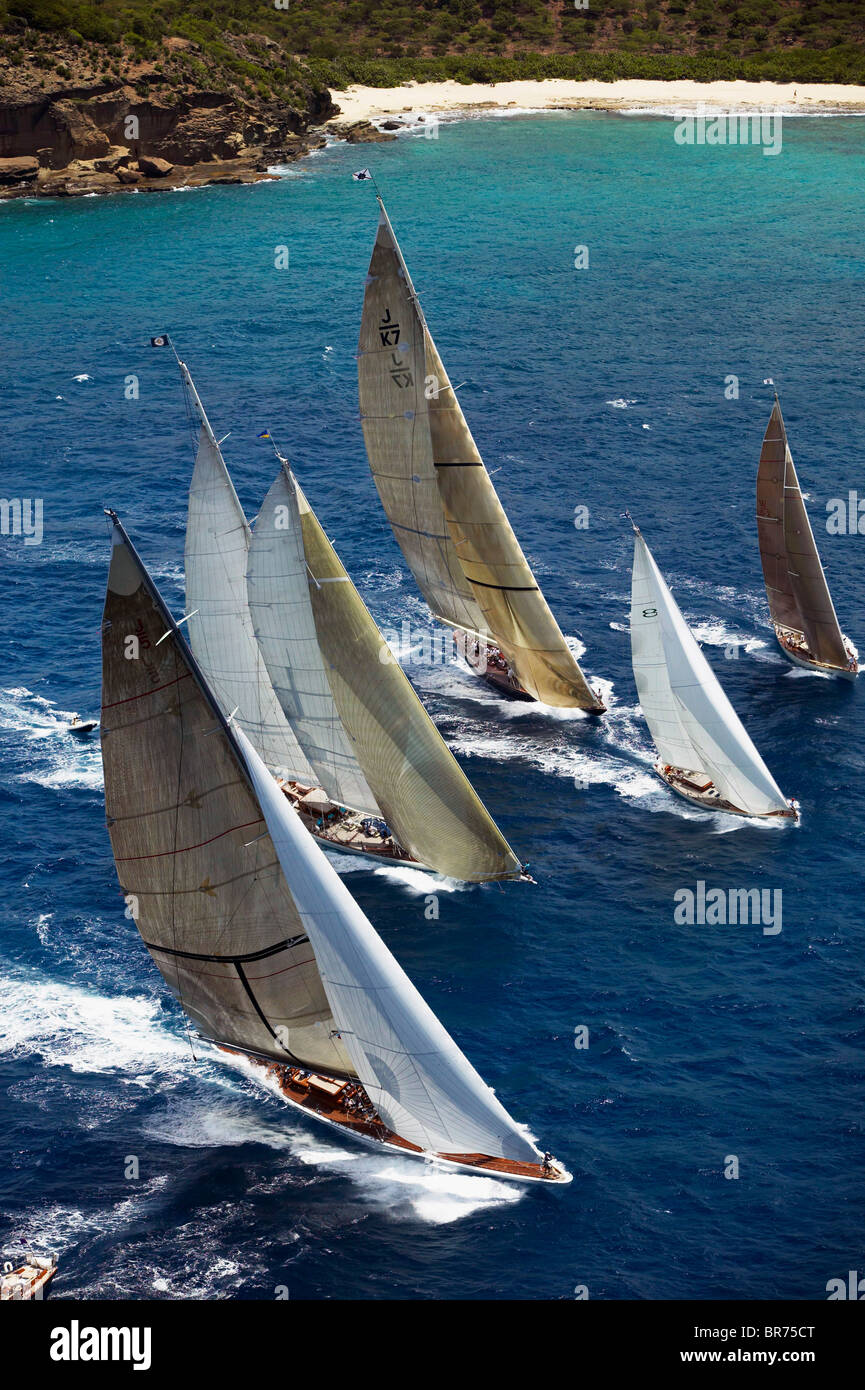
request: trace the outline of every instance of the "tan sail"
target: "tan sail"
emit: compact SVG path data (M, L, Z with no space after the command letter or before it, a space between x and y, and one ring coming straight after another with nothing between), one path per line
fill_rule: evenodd
M570 651L518 543L481 458L427 326L389 220L380 199L381 217L366 286L359 349L359 394L368 458L385 510L412 571L434 614L447 623L479 635L502 650L523 689L534 698L552 706L603 709Z
M360 410L370 467L386 513L409 566L433 613L448 624L471 631L483 632L484 616L461 569L446 523L433 460L426 383L425 327L420 308L383 207L367 281L361 325L358 361Z
M763 442L758 471L757 494L757 518L760 553L772 621L782 627L803 635L812 656L820 663L847 669L849 657L827 585L790 450L779 402L776 398Z
M218 706L187 656L158 594L116 518L103 626L103 702L101 726L107 820L117 870L129 911L162 975L189 1015L208 1037L278 1059L355 1075L343 1042L333 1035L334 1023L306 929L287 885L257 800L232 750Z
M339 718L376 800L400 843L423 863L448 876L469 882L521 877L521 864L499 831L440 736L397 661L391 655L380 632L331 545L299 486L295 483L305 553L310 576L309 591L319 644Z

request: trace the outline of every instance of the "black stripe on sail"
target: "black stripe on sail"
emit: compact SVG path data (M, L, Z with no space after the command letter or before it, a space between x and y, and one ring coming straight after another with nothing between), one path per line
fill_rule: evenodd
M196 953L154 944L147 941L143 942L149 951L186 959L214 963L222 963L238 965L264 959L280 952L308 942L307 934L301 934L292 938L284 940L255 952L236 955L226 955L202 953Z
M212 1037L202 1032L201 1036L207 1041L221 1048L225 1048L238 1055L248 1055L271 1063L274 1059L271 1055L246 1046ZM323 1070L312 1063L301 1061L296 1063L306 1070L335 1079L353 1082L358 1080L356 1073L348 1073L329 1066Z
M440 468L461 467L476 467L485 468L483 461L471 461L469 462L433 462L436 469Z
M467 575L470 585L475 586L502 591L527 592L534 591L538 591L538 585L524 586L510 586L488 583L474 579Z
M283 1044L273 1029L258 1002L240 963L235 960L234 965L241 983L259 1018L275 1041L289 1057L296 1061L293 1055Z

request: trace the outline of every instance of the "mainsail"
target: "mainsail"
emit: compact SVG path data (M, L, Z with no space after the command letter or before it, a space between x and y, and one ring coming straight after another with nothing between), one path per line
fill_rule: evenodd
M708 774L723 798L752 816L789 811L788 804L726 696L683 617L640 532L635 537L631 617L632 664L641 706L663 764Z
M263 657L283 709L327 787L339 786L341 799L383 814L401 842L419 861L449 876L472 882L520 876L520 865L434 726L359 595L287 465L283 464L256 520L249 556L248 582L250 610ZM349 797L349 776L357 786L358 801Z
M822 567L789 446L779 402L776 396L761 450L757 483L757 522L761 560L772 622L803 635L812 655L820 663L847 669L849 658Z
M185 549L186 595L190 645L225 714L236 712L265 764L279 773L315 783L318 778L281 708L256 641L247 601L246 575L250 530L215 437L186 366L180 364L184 380L200 419L199 445L189 493L189 507Z
M365 777L339 717L319 643L309 590L310 580L294 481L282 468L265 499L255 523L247 561L247 597L256 640L280 705L328 795L334 800L378 816L382 810Z
M257 801L238 762L230 734L198 668L116 517L103 625L103 701L101 727L107 821L118 874L131 915L166 982L204 1034L218 1042L236 1044L263 1055L354 1075L353 1063L338 1038L313 953Z
M409 981L290 807L244 732L230 726L116 516L103 627L103 754L108 825L120 882L143 939L170 987L206 1037L262 1055L360 1079L385 1123L401 1138L435 1154L482 1154L536 1165L541 1154L477 1074Z
M602 709L571 653L519 545L485 467L428 328L388 216L379 197L381 215L364 295L358 358L360 408L368 457L375 482L398 543L431 610L442 622L500 646L525 692L548 705Z

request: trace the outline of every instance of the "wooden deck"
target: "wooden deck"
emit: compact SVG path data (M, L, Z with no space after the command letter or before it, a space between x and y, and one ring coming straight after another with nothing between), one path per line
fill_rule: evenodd
M411 853L403 848L392 834L385 839L365 833L362 827L362 820L371 818L351 808L336 808L336 814L327 819L300 804L300 797L312 789L295 782L283 782L277 779L282 791L305 827L319 842L336 850L359 853L382 862L423 866Z
M844 637L844 646L849 658L847 666L843 667L821 662L815 658L807 644L804 634L784 627L778 624L774 624L776 638L783 651L796 664L804 668L850 679L856 678L859 671L859 665L851 644L848 638Z
M658 762L655 766L655 770L661 779L675 792L693 804L709 811L721 811L746 817L751 817L752 813L736 806L721 796L708 775L691 770L678 768ZM768 819L772 818L798 820L798 812L791 806L787 811L773 811L760 818Z
M356 1081L347 1081L275 1062L269 1064L240 1050L221 1046L223 1051L234 1052L261 1067L267 1076L274 1080L285 1097L303 1109L342 1128L360 1138L381 1143L418 1155L426 1152L390 1130L379 1117L362 1085ZM552 1163L547 1170L542 1163L526 1164L507 1159L474 1153L440 1153L426 1156L495 1174L535 1181L563 1182L569 1180L563 1172Z

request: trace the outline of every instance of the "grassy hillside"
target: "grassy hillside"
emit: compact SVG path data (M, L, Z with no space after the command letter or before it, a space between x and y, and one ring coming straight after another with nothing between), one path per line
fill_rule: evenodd
M184 72L200 80L221 70L274 96L291 83L294 56L304 59L319 79L336 88L352 81L382 86L414 78L505 79L509 77L765 77L780 80L865 81L865 3L861 0L589 0L589 9L578 9L572 0L273 0L37 0L0 0L1 47L13 64L32 49L34 33L72 45L98 71L125 70L134 62L165 69L166 81ZM194 48L168 50L162 41L170 35L190 40ZM239 56L230 36L243 36L245 55Z

